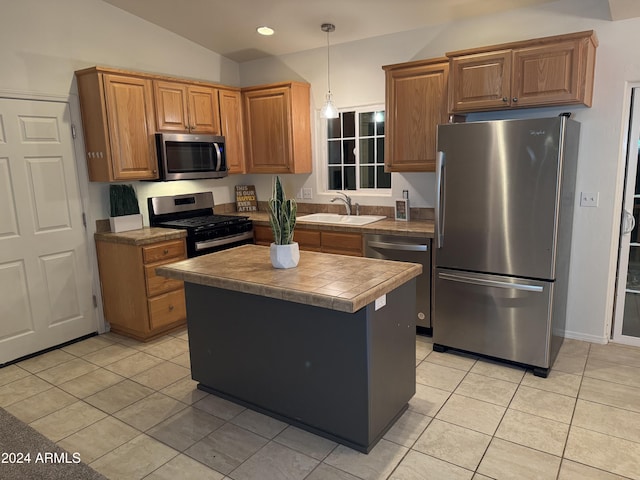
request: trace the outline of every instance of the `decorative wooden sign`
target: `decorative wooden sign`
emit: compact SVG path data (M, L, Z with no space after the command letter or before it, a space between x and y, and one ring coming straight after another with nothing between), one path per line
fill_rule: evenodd
M254 185L236 185L236 204L237 212L250 212L257 211L257 199L256 190Z

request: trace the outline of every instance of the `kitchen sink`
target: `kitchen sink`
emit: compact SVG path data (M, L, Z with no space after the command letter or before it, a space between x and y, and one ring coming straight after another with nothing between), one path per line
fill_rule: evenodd
M375 222L386 218L385 216L369 215L346 215L326 213L316 213L298 217L296 221L314 223L323 223L345 225L363 225Z

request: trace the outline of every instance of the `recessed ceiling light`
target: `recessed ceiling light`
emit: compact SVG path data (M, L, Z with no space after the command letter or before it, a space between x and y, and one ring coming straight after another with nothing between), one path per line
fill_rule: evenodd
M275 33L273 29L267 26L261 26L256 29L259 34L266 36L270 36L274 34Z

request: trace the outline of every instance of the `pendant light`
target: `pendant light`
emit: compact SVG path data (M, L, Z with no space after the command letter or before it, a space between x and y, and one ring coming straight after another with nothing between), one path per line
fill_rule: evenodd
M321 26L322 31L327 33L327 67L328 87L328 91L326 95L326 100L324 105L321 110L321 117L329 119L338 118L338 111L332 101L332 98L330 82L330 67L329 44L329 34L335 30L335 25L330 23L323 23Z

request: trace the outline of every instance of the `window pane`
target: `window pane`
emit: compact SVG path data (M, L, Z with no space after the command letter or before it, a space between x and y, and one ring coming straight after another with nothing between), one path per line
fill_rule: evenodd
M385 131L385 112L383 111L378 111L380 112L375 112L376 126L376 135L384 135Z
M341 164L341 153L340 149L341 145L341 141L328 141L328 164Z
M375 188L375 173L374 168L376 168L372 166L370 167L360 167L360 188Z
M344 172L345 184L344 189L349 190L356 190L356 171L355 166L348 166L344 168Z
M373 136L374 134L375 123L374 116L374 112L368 112L359 114L360 122L360 129L359 133L361 137L366 136Z
M369 138L367 139L361 139L359 143L360 145L360 164L366 164L375 163L374 138Z
M327 119L328 133L328 138L340 138L341 134L340 123L340 117L333 119Z
M377 157L376 162L380 164L384 164L385 157L384 156L384 138L378 138L377 141Z
M391 173L387 172L384 172L384 166L376 166L377 174L377 188L391 188Z
M342 169L339 167L329 167L328 190L343 190L342 183Z
M343 145L343 156L345 164L356 164L355 149L355 140L344 140Z
M355 137L355 112L345 112L342 114L343 124L343 137L346 138L351 137Z

